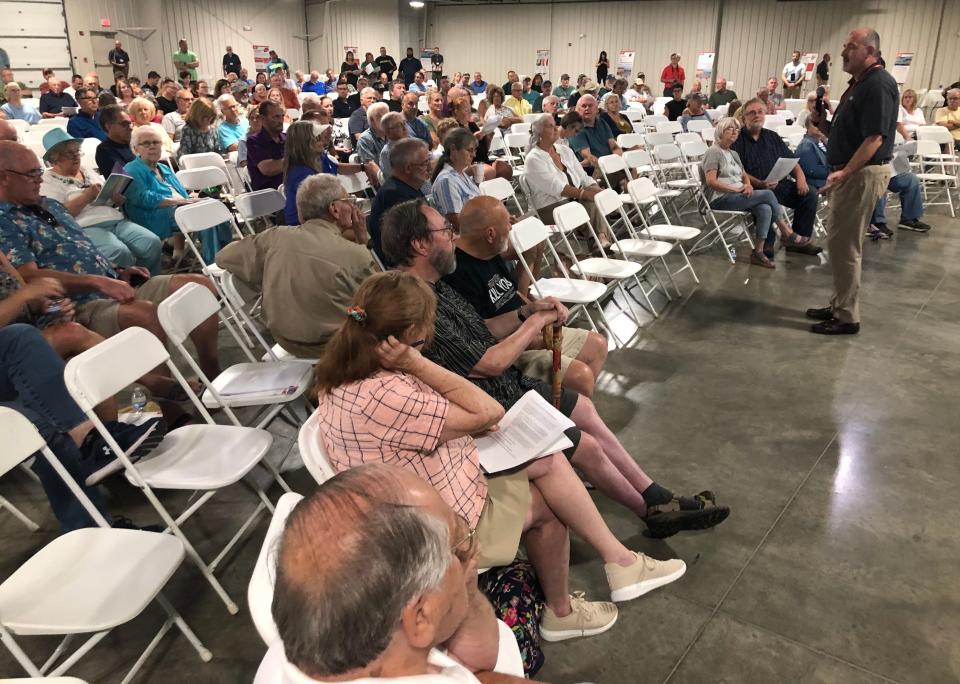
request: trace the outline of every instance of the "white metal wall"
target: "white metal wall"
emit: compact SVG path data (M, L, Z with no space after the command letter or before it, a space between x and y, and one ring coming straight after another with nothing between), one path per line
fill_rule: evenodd
M58 2L39 2L35 0L0 1L0 16L3 20L0 26L0 43L17 78L30 86L37 86L41 78L41 70L47 66L64 72L69 69L69 53L62 5Z
M310 48L311 68L316 68L322 72L330 66L338 71L345 55L343 46L358 46L360 53L356 58L362 61L364 52L371 51L375 56L379 54L379 47L383 45L399 64L404 55L399 46L399 20L396 0L334 0L329 2L310 3L306 5L306 18L307 31L310 35Z

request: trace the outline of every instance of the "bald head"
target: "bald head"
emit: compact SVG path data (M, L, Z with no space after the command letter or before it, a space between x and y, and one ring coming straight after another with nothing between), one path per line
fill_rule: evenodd
M0 201L5 201L16 205L27 206L39 203L40 199L40 179L42 172L42 166L36 154L23 145L7 140L0 140Z
M17 130L7 120L0 120L0 141L9 141L16 142L18 139ZM2 163L1 159L0 163Z
M459 224L461 236L458 245L474 256L481 259L489 259L504 252L509 244L509 234L511 227L509 211L500 200L489 196L476 196L465 203L459 215Z

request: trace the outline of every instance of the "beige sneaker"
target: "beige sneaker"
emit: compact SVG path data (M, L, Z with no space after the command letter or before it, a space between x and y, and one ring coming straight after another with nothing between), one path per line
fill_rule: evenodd
M604 566L605 571L611 591L611 601L618 602L631 600L662 586L670 583L682 577L686 569L686 565L682 560L674 559L659 561L637 552L633 552L636 558L635 562L625 567L615 563L609 563Z
M542 638L547 641L560 641L573 638L597 635L607 631L617 622L618 610L616 606L608 602L591 602L586 600L583 592L575 592L570 596L571 602L571 611L567 616L559 617L546 605L540 628L540 633Z

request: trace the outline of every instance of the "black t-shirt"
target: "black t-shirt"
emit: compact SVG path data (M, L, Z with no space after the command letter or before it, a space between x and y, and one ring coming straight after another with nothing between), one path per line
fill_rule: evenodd
M370 212L367 218L368 233L373 243L374 250L385 266L391 265L382 250L381 235L381 220L384 213L392 207L407 201L423 197L419 190L392 176L385 180L372 202Z
M40 113L62 113L62 107L76 107L78 106L73 97L66 93L55 94L52 92L47 92L40 97L40 104L39 109Z
M422 69L422 63L417 59L413 57L406 57L400 62L399 69L404 79L405 85L409 86L415 79L415 74Z
M675 121L679 119L687 105L686 101L682 99L680 100L671 100L667 102L665 106L668 118L671 121Z
M115 165L123 166L127 163L134 160L134 155L129 145L125 144L117 143L107 138L96 147L95 157L98 169L101 175L106 178L112 173Z
M442 279L469 302L482 318L488 319L520 308L524 303L517 293L516 285L505 260L500 255L488 260L478 259L457 247L456 252L456 270Z
M477 141L477 147L474 159L474 163L481 163L486 164L490 163L489 154L489 142L487 136ZM468 128L472 134L481 130L479 126L474 122L470 120Z
M829 77L829 67L827 61L822 61L817 65L816 70L817 76L823 81L828 81Z
M224 54L222 61L223 67L226 73L234 73L239 77L241 66L241 61L239 57L236 53Z
M360 67L359 63L350 64L346 62L342 62L340 72L342 77L352 86L356 87L359 76Z
M354 105L349 98L343 99L338 97L337 99L333 100L333 114L334 118L349 118L353 112L360 104Z
M382 55L375 58L374 62L376 63L380 71L388 75L388 80L392 80L392 74L396 71L397 67L395 59L388 55Z
M167 114L177 110L177 106L175 101L167 99L159 95L156 99L157 106L163 114Z
M390 112L402 112L402 101L393 99L387 99L386 103Z
M846 165L867 136L883 135L883 141L869 163L884 163L892 158L899 105L899 92L894 78L882 67L874 65L865 72L860 81L853 82L844 93L836 110L833 115L827 147L827 161L830 166Z

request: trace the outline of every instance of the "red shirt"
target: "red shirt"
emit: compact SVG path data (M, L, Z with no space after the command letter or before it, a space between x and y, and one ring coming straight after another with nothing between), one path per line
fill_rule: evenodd
M685 72L682 66L675 66L669 63L662 71L660 81L666 85L671 85L675 82L680 82L682 85L685 81Z

